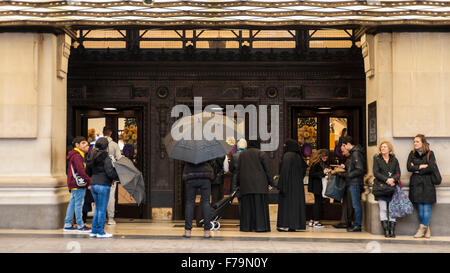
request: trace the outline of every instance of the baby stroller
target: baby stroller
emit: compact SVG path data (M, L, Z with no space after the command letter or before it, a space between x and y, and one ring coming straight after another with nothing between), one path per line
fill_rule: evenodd
M224 198L221 200L212 205L211 216L211 230L216 230L220 229L220 223L219 221L223 215L225 211L232 203L237 194L238 190L234 190L228 197ZM197 226L200 227L204 224L204 219L202 219L197 222Z

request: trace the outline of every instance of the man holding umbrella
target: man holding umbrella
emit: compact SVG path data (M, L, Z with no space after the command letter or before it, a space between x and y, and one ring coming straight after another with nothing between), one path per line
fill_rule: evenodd
M193 215L193 211L195 202L196 190L200 188L201 194L201 202L203 210L204 228L204 238L210 238L210 231L211 227L210 218L210 206L209 202L211 191L211 182L215 177L214 170L210 163L214 159L222 157L228 154L232 148L225 140L218 138L207 139L203 137L194 140L183 137L179 138L174 138L170 132L165 138L164 142L166 147L166 150L170 158L181 160L186 162L183 173L183 179L187 184L187 196L185 216L185 233L183 237L189 238L191 234ZM201 113L191 116L186 116L178 120L172 127L172 131L178 131L181 129L188 128L186 135L195 136L193 123L200 123L202 129L206 125L217 128L221 127L225 133L227 125L234 132L234 122L225 117L219 116L213 117Z
M201 204L203 213L204 225L204 238L210 238L210 231L211 227L210 218L210 207L209 200L211 192L211 182L215 177L213 169L209 162L205 162L198 164L194 164L187 162L185 165L183 172L183 179L187 184L187 196L185 212L185 233L183 237L190 238L191 234L192 226L193 214L197 189L199 189L201 193Z

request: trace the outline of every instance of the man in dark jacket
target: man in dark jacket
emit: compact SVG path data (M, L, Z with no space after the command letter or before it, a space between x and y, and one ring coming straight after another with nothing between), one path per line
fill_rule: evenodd
M89 144L84 137L74 137L72 144L74 148L67 156L68 165L67 166L67 182L70 193L71 191L71 196L69 204L67 208L64 227L64 231L91 232L84 224L82 216L82 209L86 188L90 186L91 179L85 171L84 158L89 149ZM88 184L84 187L79 187L76 183L74 175L78 175L84 179ZM76 217L77 229L72 226L72 220L74 212Z
M342 210L340 223L333 225L333 227L338 228L351 228L352 224L353 217L354 215L352 205L351 196L348 188L346 188L342 199ZM348 163L350 155L350 153L345 149L345 145L341 144L340 150L341 149L342 158L344 159L344 163L340 166L344 169L345 169L345 167Z
M209 202L211 191L211 182L215 177L213 168L207 161L196 165L191 163L186 163L183 172L183 181L186 181L187 185L187 195L185 213L185 233L183 237L190 238L192 227L193 213L195 204L196 190L200 188L201 196L201 204L203 209L204 229L204 237L209 239L211 226L210 219L210 206Z
M346 149L350 153L350 157L347 164L345 166L346 171L345 176L346 186L350 192L352 201L352 205L354 210L354 226L347 230L350 232L361 232L362 218L361 195L361 190L363 185L364 177L364 167L363 156L360 145L355 145L355 144L351 136L346 136L342 139Z

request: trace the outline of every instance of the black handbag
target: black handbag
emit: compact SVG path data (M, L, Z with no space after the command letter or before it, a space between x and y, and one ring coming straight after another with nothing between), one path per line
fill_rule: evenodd
M377 180L375 180L373 185L372 190L373 195L378 196L389 196L393 195L396 189L395 186L391 186L383 182L381 182Z
M431 179L432 183L432 184L436 185L440 185L442 181L442 178L439 170L437 165L435 161L434 162L430 162L429 158L430 154L430 152L428 152L427 157L427 161L432 171Z

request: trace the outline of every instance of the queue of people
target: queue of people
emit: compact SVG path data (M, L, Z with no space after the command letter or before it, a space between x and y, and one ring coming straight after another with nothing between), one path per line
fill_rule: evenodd
M361 196L365 172L363 152L361 146L356 144L351 136L346 135L339 139L342 165L336 166L344 171L334 173L329 162L329 149L317 149L307 163L296 140L289 139L284 143L283 154L279 166L278 184L275 183L268 157L260 148L260 141L239 139L235 150L226 157L198 164L186 163L183 172L183 179L187 185L184 237L189 238L191 234L196 192L200 190L205 238L211 238L211 208L210 199L212 186L219 175L223 175L223 168L229 168L225 172L232 173L231 192L236 191L239 202L240 232L270 232L269 201L268 192L275 187L279 189L278 202L277 231L282 232L292 232L306 229L306 209L304 179L307 173L309 177L307 190L314 195L313 213L308 226L315 228L322 228L321 218L326 180L331 173L340 177L345 183L342 201L342 215L340 223L333 227L338 228L347 228L347 232L362 232L362 213ZM73 149L67 155L67 183L71 196L64 222L64 232L74 231L84 233L90 233L90 237L107 238L113 237L104 231L113 182L118 181L118 176L112 164L111 156L117 157L117 151L110 138L110 131L104 130L106 137L98 139L91 151L88 143L84 137L77 137L72 140ZM431 205L436 202L436 193L435 186L441 183L434 178L436 159L424 135L419 134L414 139L413 148L408 157L406 170L411 173L409 188L409 201L417 205L420 224L414 238L430 238ZM379 205L379 216L385 237L394 238L397 219L390 212L390 205L395 194L402 189L400 164L395 155L393 145L387 141L382 141L373 157L373 194ZM96 206L91 230L85 223L82 211L86 190L91 191ZM75 214L76 228L71 225Z
M279 190L278 203L277 230L283 232L305 230L305 194L303 184L304 178L309 167L308 191L314 194L314 202L310 227L319 228L324 226L320 221L324 197L324 179L333 171L328 162L329 152L326 148L315 151L307 164L296 141L289 138L284 145L284 152L279 167L279 178L276 186ZM270 231L268 215L268 192L274 185L271 169L267 161L267 155L259 150L257 145L249 143L248 149L240 154L234 174L234 187L240 187L240 219L240 231L247 231L265 232ZM340 138L341 148L342 164L337 166L345 171L334 173L345 181L345 188L342 200L342 215L341 222L333 227L340 228L347 228L347 232L362 232L362 224L363 212L361 201L365 171L364 155L361 146L356 144L351 136L346 135ZM434 154L430 149L428 143L423 135L417 135L414 139L414 146L408 158L407 170L412 173L410 181L409 198L411 202L417 205L420 222L420 226L414 237L418 238L423 237L430 238L431 232L429 223L431 215L431 204L436 202L435 184L433 184L431 164L437 164ZM394 149L391 143L387 141L382 141L378 148L378 152L373 156L374 187L382 186L388 189L383 193L373 192L380 209L380 221L383 228L385 237L394 238L397 219L389 213L389 207L397 186L402 189L400 164L394 153Z
M110 238L114 235L105 232L104 228L106 222L107 208L109 203L111 190L113 183L118 181L118 176L113 166L111 156L116 160L121 156L117 144L110 137L112 130L106 127L103 130L105 137L98 138L92 148L84 137L75 137L72 142L73 150L69 151L67 158L67 182L71 197L66 213L64 228L64 232L71 232L90 233L90 237L103 238ZM83 216L83 209L87 191L89 191L95 204L95 210L92 225L92 229L85 224L86 220L86 210ZM73 216L75 213L76 227L72 226ZM110 220L113 218L110 211ZM114 210L113 206L109 211Z

